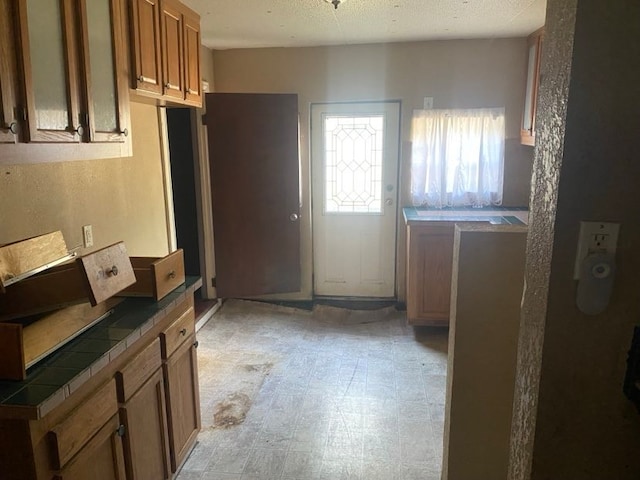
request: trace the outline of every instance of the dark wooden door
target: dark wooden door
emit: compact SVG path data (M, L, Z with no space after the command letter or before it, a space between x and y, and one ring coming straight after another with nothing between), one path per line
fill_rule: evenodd
M206 95L206 99L215 247L217 290L219 297L241 297L272 293L296 292L300 290L300 215L298 133L298 103L296 94L239 94L214 93Z

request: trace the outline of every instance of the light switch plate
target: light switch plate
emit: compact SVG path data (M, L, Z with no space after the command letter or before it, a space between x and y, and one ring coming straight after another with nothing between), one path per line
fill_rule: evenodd
M93 246L93 240L92 225L85 225L82 227L83 235L83 244L85 248L87 248Z
M574 279L579 279L580 275L580 266L585 257L592 253L607 253L615 255L620 225L619 223L603 222L589 222L581 221L576 258L574 269Z

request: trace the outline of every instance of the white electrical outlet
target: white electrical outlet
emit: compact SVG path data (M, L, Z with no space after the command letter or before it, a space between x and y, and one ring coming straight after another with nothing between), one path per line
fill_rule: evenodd
M602 222L586 222L582 221L580 224L580 231L576 258L574 270L574 279L579 279L580 273L580 266L585 257L592 253L604 253L615 254L620 224L616 223Z
M85 248L87 248L93 246L93 240L92 225L86 225L82 227L83 235L83 243Z

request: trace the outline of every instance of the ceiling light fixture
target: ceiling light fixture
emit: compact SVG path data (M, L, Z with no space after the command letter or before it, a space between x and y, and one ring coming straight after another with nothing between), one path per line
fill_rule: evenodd
M324 0L328 3L329 3L333 4L335 9L337 9L339 5L345 1L347 0Z

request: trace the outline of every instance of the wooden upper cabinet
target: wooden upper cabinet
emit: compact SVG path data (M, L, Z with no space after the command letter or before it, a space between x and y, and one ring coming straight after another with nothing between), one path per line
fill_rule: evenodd
M86 125L82 123L83 117L80 110L79 74L76 24L73 20L74 14L72 0L63 0L56 2L43 2L36 0L18 0L18 21L20 33L24 89L26 98L27 128L25 139L30 142L78 142L83 140Z
M200 68L200 16L177 0L129 0L131 7L131 44L134 71L133 88L144 95L155 97L162 103L186 104L193 106L202 106Z
M10 0L0 0L0 143L15 143L19 137L20 125L16 115L18 106L17 101L17 66L15 32L13 21L14 17L14 2Z
M0 0L0 163L15 164L131 156L129 107L128 70L124 45L124 18L122 12L122 0L60 0L43 2L39 0Z
M537 108L537 101L539 84L540 68L540 55L544 31L543 27L529 36L528 41L528 49L527 72L525 98L521 131L521 144L532 146L535 144L535 119Z
M85 122L89 128L88 133L89 140L95 142L123 142L129 133L128 84L126 74L122 67L126 63L122 31L124 18L119 0L78 0L82 35L81 49L84 75L84 92L86 117Z
M161 95L162 91L160 12L160 5L159 0L130 0L131 12L131 35L133 66L132 82L135 89Z
M200 47L201 43L200 32L200 22L199 17L185 13L184 18L184 56L185 66L184 70L185 74L185 100L189 103L198 106L202 105L202 86L200 68Z
M180 5L175 2L169 1L163 1L162 6L161 18L162 50L163 94L168 97L176 98L180 100L184 99L184 78L183 74L184 68L183 27L183 21L180 9Z

